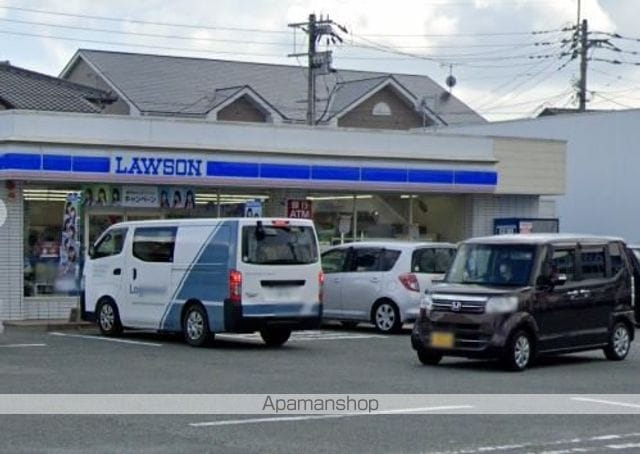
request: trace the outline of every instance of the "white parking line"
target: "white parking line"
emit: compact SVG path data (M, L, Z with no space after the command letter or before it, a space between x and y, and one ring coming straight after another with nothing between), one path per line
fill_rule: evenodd
M85 335L73 334L69 334L57 332L51 332L50 335L62 337L66 337L86 339L97 340L119 343L127 344L140 345L154 347L161 347L163 344L149 342L129 340L127 339L112 338L101 336Z
M604 400L588 398L575 397L571 400L579 401L604 404L607 405L619 406L631 408L640 408L640 404L636 404L623 402L618 402L614 401Z
M300 421L322 419L330 419L350 417L387 415L398 414L404 414L419 413L433 411L433 412L442 411L473 408L473 406L467 405L459 405L455 406L444 406L432 407L410 408L400 409L385 411L377 411L369 413L342 414L324 415L311 415L289 416L239 419L216 421L194 423L190 423L189 426L194 427L208 427L264 423Z
M44 347L47 345L43 343L32 343L28 344L24 343L26 344L10 344L0 345L0 348L19 348L38 347Z

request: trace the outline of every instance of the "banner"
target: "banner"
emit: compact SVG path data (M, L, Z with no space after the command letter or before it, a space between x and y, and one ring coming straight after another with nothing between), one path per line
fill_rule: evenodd
M67 197L64 210L61 237L61 245L59 251L59 264L57 278L55 284L56 290L60 292L75 292L77 289L77 283L79 276L79 259L80 255L79 226L79 220L80 216L78 215L80 200L80 195L76 193L70 193Z
M160 207L160 201L157 187L153 186L123 186L122 191L122 206L127 207L154 208Z
M160 187L160 208L183 209L191 209L195 208L195 192L193 188L183 187Z

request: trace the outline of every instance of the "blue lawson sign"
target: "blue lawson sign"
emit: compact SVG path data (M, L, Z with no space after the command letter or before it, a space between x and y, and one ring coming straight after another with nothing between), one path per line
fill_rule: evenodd
M344 188L393 189L427 190L434 188L455 192L494 192L498 183L498 173L490 167L482 169L457 166L416 167L412 164L397 162L390 166L372 162L359 164L321 163L310 161L302 157L293 157L287 162L265 162L257 158L253 161L224 160L212 153L190 154L186 153L142 152L105 152L101 155L77 153L71 154L30 151L0 153L0 174L16 175L13 177L47 181L53 175L66 181L86 181L87 175L97 179L101 175L116 177L126 177L127 181L142 183L153 177L155 181L166 176L167 183L181 179L192 179L206 185L208 179L212 185L222 180L226 182L234 180L239 183L268 184L272 182L301 182L309 186L325 187L338 183Z
M199 159L167 158L161 158L134 156L114 156L114 174L164 176L178 176L199 177L203 175L202 169L203 160Z

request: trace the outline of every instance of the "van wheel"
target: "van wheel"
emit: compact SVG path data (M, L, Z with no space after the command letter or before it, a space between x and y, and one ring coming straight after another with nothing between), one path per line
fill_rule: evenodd
M610 335L609 345L603 350L607 359L617 361L624 360L629 353L631 341L630 332L626 324L622 322L617 322L614 327Z
M102 335L109 336L115 336L121 334L123 329L116 304L110 300L105 300L99 304L97 312L97 324Z
M198 304L192 304L184 314L182 326L185 340L189 345L196 347L201 347L213 340L214 334L210 332L209 327L207 314L202 306Z
M515 371L522 371L530 365L534 352L531 337L525 330L519 330L512 335L507 342L503 358L503 363L508 370Z
M376 328L379 332L386 334L399 332L402 326L402 323L400 319L400 314L397 305L389 300L384 300L377 303L373 311L373 321Z
M424 348L418 348L417 353L418 358L420 362L424 365L437 365L441 360L443 356L442 354L437 352L428 350Z
M291 329L285 328L265 328L260 331L260 335L267 346L274 347L279 347L283 345L290 337L291 333Z

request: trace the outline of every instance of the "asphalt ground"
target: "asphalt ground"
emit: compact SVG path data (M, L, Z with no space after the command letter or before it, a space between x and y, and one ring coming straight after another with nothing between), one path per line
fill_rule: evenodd
M266 348L256 336L219 336L215 346L198 350L185 345L179 337L140 332L128 333L113 341L96 335L94 330L47 332L41 330L8 328L0 338L0 394L152 394L222 394L226 393L279 394L305 393L360 394L636 394L640 385L640 343L635 342L626 362L609 362L600 351L544 358L524 373L505 372L498 363L446 357L438 367L421 366L409 344L409 331L394 336L381 336L366 326L351 331L331 326L319 332L298 333L281 349ZM0 416L0 452L279 452L444 452L451 453L512 452L559 453L580 452L640 452L640 415L399 415L328 417L266 417L262 415L79 415L40 415Z

